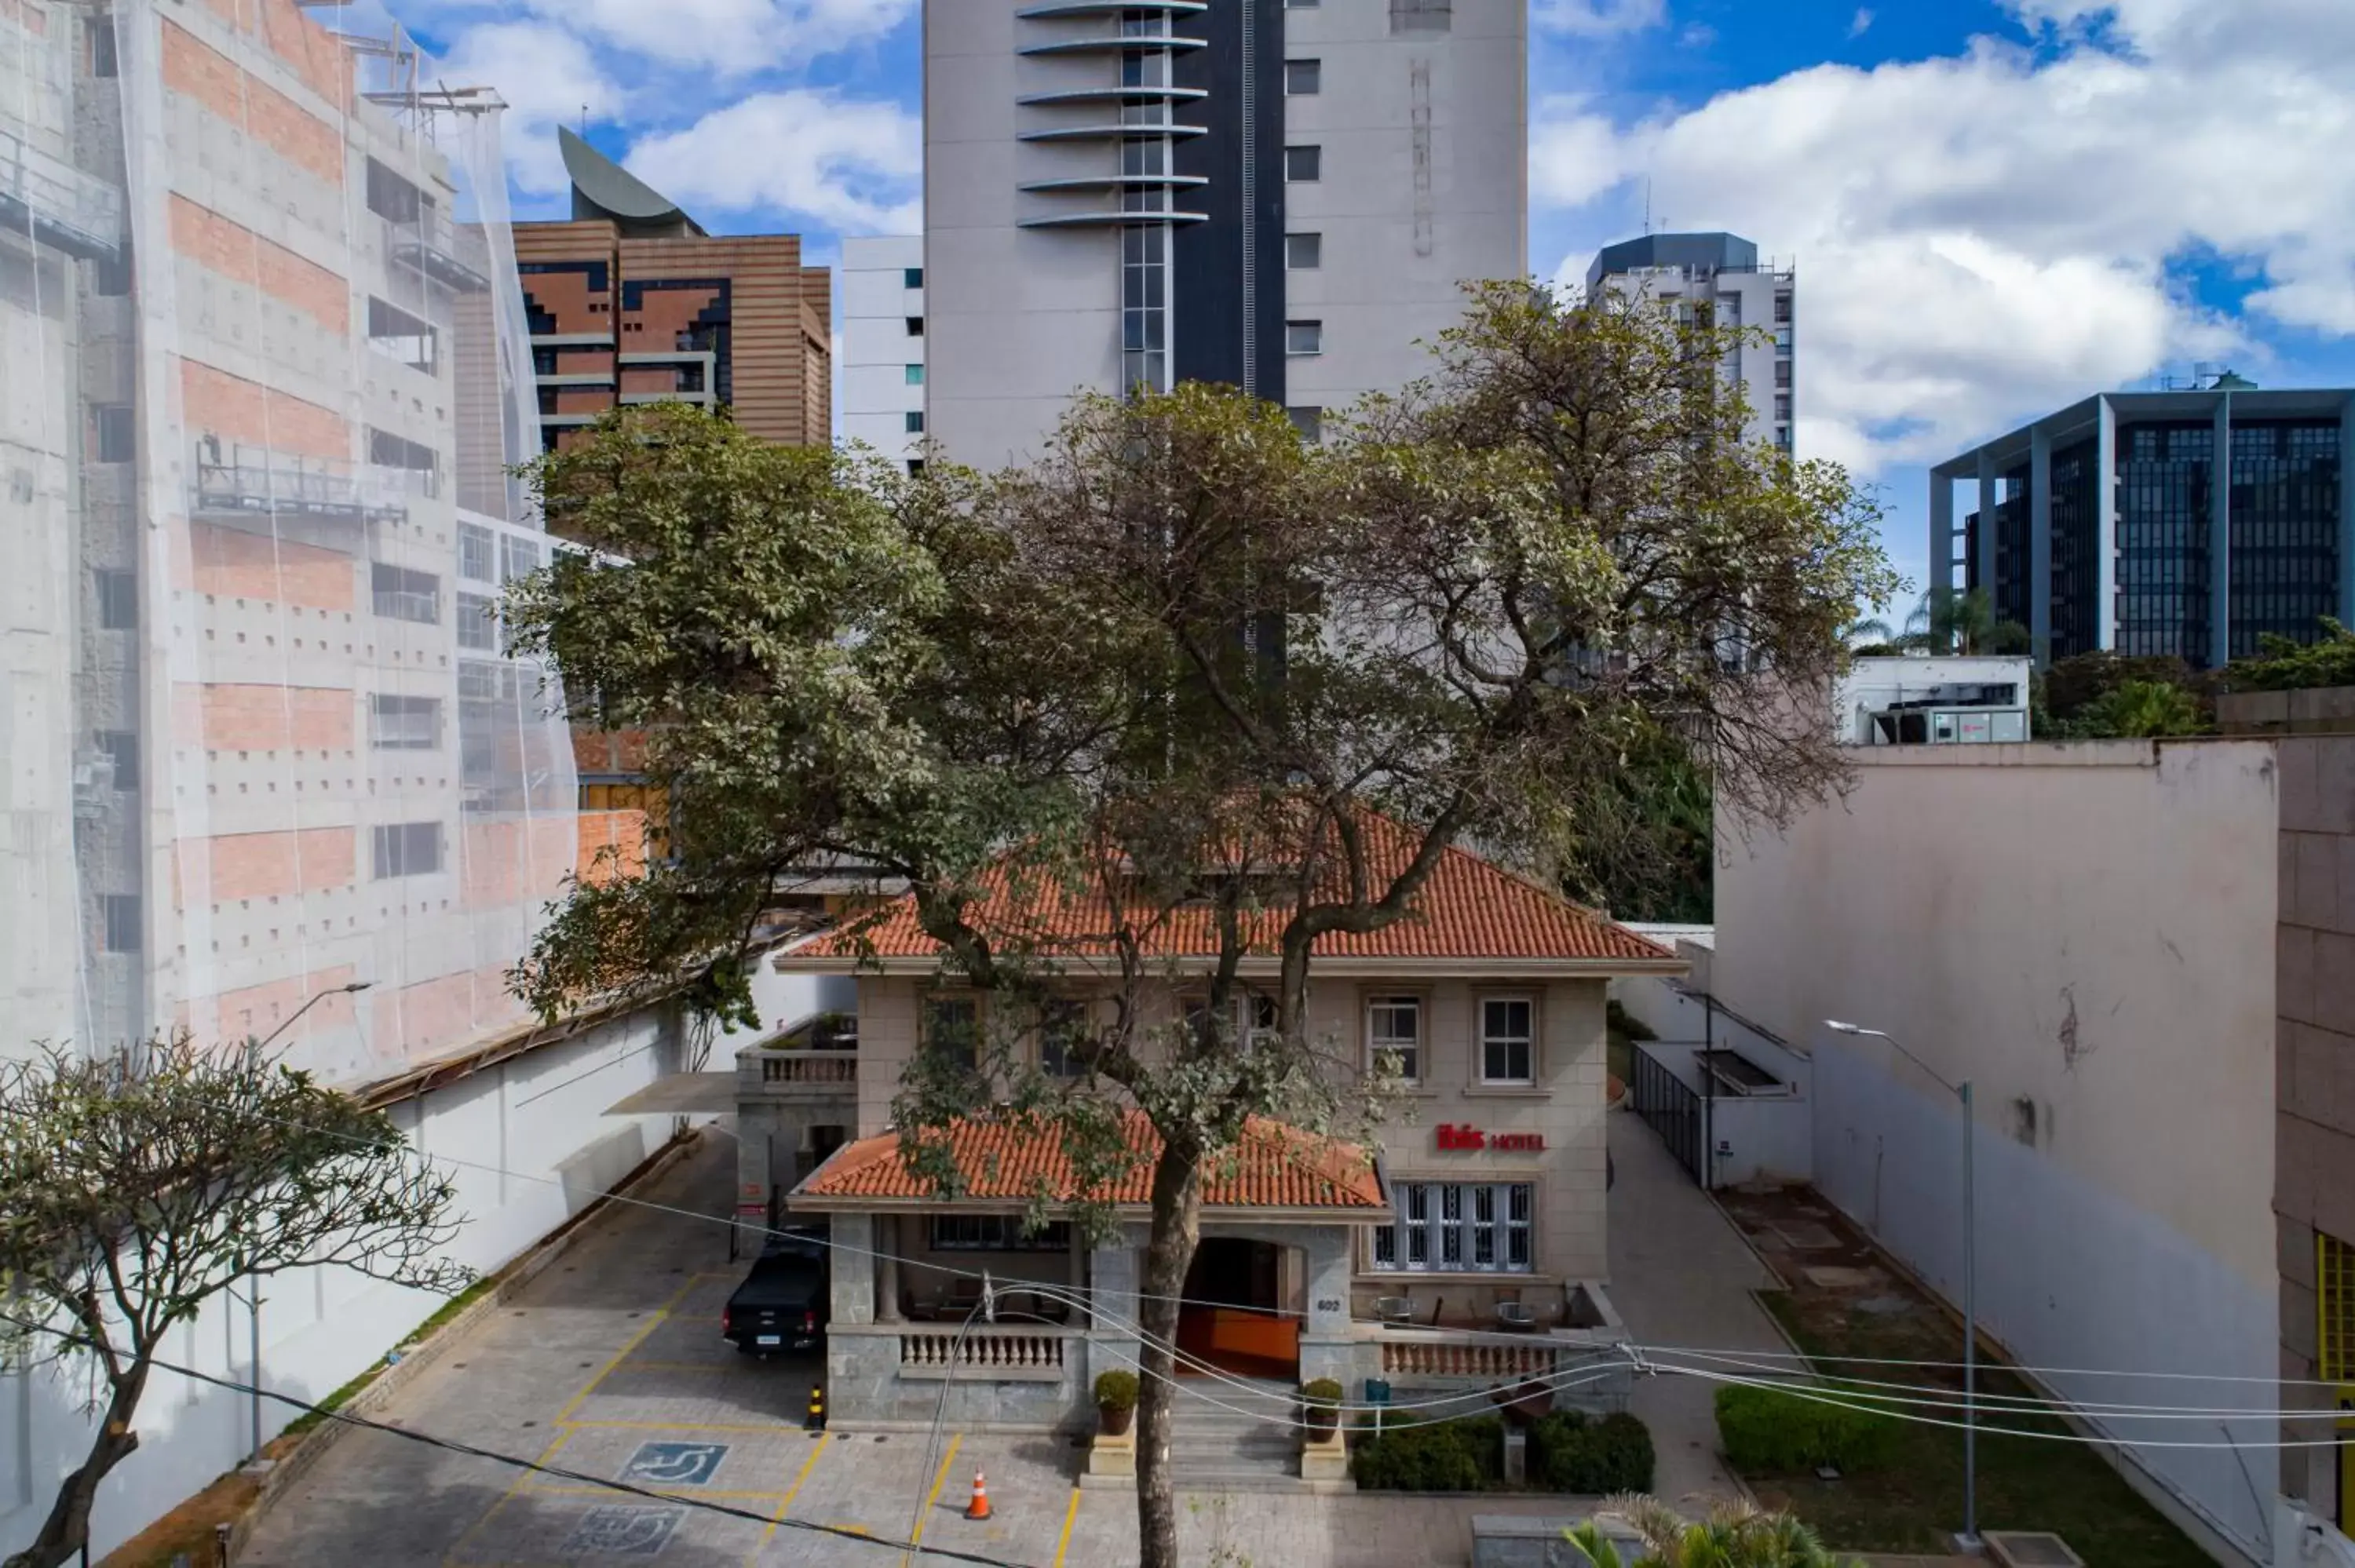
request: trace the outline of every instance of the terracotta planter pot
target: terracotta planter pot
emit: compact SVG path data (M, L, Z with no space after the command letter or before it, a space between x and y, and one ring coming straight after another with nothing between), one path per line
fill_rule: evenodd
M1320 1436L1328 1435L1337 1427L1340 1413L1336 1406L1312 1404L1305 1406L1305 1418L1309 1429Z
M1099 1405L1100 1431L1105 1436L1117 1437L1125 1435L1130 1429L1134 1416L1134 1406Z

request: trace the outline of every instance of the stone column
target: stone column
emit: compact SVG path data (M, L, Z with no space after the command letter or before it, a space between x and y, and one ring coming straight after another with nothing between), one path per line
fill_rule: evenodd
M876 1215L874 1225L878 1255L875 1259L878 1321L890 1324L901 1322L898 1258L902 1228L898 1215Z
M1305 1227L1294 1234L1302 1251L1306 1298L1300 1348L1300 1379L1305 1383L1327 1376L1342 1383L1352 1398L1361 1395L1354 1359L1349 1309L1352 1266L1352 1236L1349 1225L1336 1224Z
M867 1325L875 1322L875 1273L850 1261L871 1248L876 1227L871 1214L837 1213L830 1216L830 1239L847 1249L831 1271L832 1320L838 1325Z

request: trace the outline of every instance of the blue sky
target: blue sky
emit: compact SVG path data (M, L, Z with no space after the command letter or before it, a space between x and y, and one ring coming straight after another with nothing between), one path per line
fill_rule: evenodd
M1891 556L1917 582L1925 572L1923 466L2051 407L2203 361L2232 365L2264 385L2355 385L2355 4L2339 0L1531 0L1530 268L1542 276L1579 277L1598 245L1642 230L1647 192L1655 227L1734 229L1799 269L1797 445L1881 487ZM845 233L915 231L922 192L917 0L392 0L402 21L442 57L443 79L488 82L506 98L518 214L558 215L564 203L552 126L572 122L718 231L795 230L822 262Z

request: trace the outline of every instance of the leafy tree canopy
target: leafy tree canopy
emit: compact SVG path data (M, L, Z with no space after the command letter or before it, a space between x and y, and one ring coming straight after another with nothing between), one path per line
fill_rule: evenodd
M457 1232L453 1184L417 1158L389 1118L292 1070L254 1046L215 1052L181 1037L97 1060L48 1048L0 1065L0 1272L10 1289L0 1349L16 1366L50 1364L86 1376L97 1430L82 1463L66 1477L39 1534L6 1568L57 1568L83 1546L98 1483L138 1446L133 1418L166 1334L230 1287L302 1267L345 1267L395 1283L453 1293L468 1274L437 1255Z
M1146 1565L1174 1563L1176 1521L1165 1457L1175 1307L1196 1245L1203 1184L1255 1113L1343 1130L1379 1112L1383 1083L1307 1027L1305 988L1318 942L1407 920L1434 865L1457 842L1549 874L1590 863L1653 803L1624 799L1624 775L1673 736L1731 812L1778 821L1837 783L1842 762L1820 726L1793 722L1792 694L1829 684L1849 607L1892 592L1871 505L1839 470L1743 444L1744 409L1713 377L1733 335L1616 300L1588 303L1512 282L1478 288L1428 383L1328 423L1324 443L1306 447L1280 409L1213 387L1077 401L1033 464L989 475L933 461L914 479L839 453L776 451L688 408L623 412L536 470L551 524L591 544L517 597L511 620L602 726L650 730L646 773L671 799L674 859L641 880L578 888L517 978L544 1012L619 990L729 974L794 866L834 855L902 881L948 977L991 993L998 1028L971 1049L919 1052L894 1110L904 1139L934 1153L958 1114L1050 1118L1091 1182L1126 1173L1119 1112L1139 1107L1159 1137L1143 1280L1139 1502ZM1052 1024L1071 1073L1048 1075L1019 1038ZM1072 962L1070 925L1020 917L1044 906L1080 911L1092 957ZM1242 983L1244 958L1274 960L1272 981Z

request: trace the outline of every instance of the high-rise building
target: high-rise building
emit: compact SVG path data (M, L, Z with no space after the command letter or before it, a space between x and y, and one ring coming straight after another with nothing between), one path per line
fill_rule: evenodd
M1931 469L1929 548L1932 586L1986 590L1996 616L2027 626L2039 656L2056 660L2097 651L2179 657L2195 667L2214 667L2257 652L2264 633L2312 641L2325 615L2355 623L2355 496L2345 478L2355 466L2355 390L2262 390L2228 372L2194 389L2099 394L1995 439ZM1955 525L1955 485L1974 481L1977 504Z
M1766 330L1772 341L1755 334L1734 350L1722 372L1723 383L1742 386L1749 411L1747 435L1752 441L1769 441L1786 453L1793 450L1796 278L1793 267L1761 261L1755 243L1726 232L1651 234L1603 248L1590 267L1585 282L1590 297L1603 290L1651 298L1700 313L1720 327Z
M572 185L570 220L516 224L515 244L524 279L541 427L549 446L618 404L679 400L730 408L739 425L757 436L789 444L824 443L831 439L831 328L828 271L801 265L801 239L792 235L712 236L674 203L626 172L570 131L559 129L561 152Z
M903 466L920 463L925 440L927 366L923 241L921 236L847 237L842 241L839 402L842 437L866 445Z
M958 461L993 466L1034 451L1078 388L1114 393L1193 379L1233 384L1292 409L1305 429L1368 392L1397 388L1432 365L1425 344L1461 315L1461 282L1526 274L1526 0L962 0L925 8L925 253L928 434Z
M503 582L544 562L548 544L507 466L538 450L522 305L508 236L495 97L398 89L420 79L401 41L363 52L293 6L120 5L108 11L22 3L0 14L0 77L41 90L0 98L0 482L9 701L0 720L0 1006L12 1050L43 1037L97 1050L176 1027L205 1040L268 1034L325 994L283 1042L324 1078L365 1081L526 1019L504 979L578 857L571 754L537 666L506 655L495 604Z

